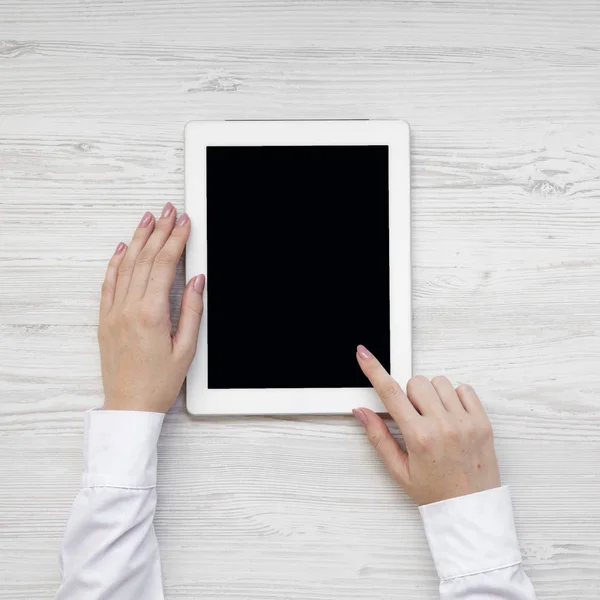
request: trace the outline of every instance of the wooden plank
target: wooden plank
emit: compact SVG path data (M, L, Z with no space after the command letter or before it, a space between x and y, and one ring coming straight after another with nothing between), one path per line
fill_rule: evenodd
M380 0L365 2L361 0L305 0L294 2L283 0L259 0L255 2L244 0L205 0L201 3L184 0L174 3L157 0L130 0L125 7L120 0L96 2L85 0L34 0L27 3L27 9L8 0L1 0L3 32L11 31L10 39L72 40L83 41L91 39L106 45L122 41L155 40L200 45L224 44L233 47L252 45L268 47L311 47L324 52L336 47L389 46L404 40L408 45L422 39L430 46L463 44L470 47L480 47L492 42L512 47L529 46L558 50L572 47L574 41L594 43L597 39L595 21L598 16L598 6L595 0L575 0L567 4L559 0L546 0L542 11L537 2L513 0L434 0L426 3L415 0ZM432 60L441 60L435 53Z
M493 419L504 482L511 484L525 562L541 599L586 600L600 596L599 475L596 467L600 441L600 287L600 176L599 42L600 6L596 0L520 0L371 0L206 0L202 1L120 0L0 0L0 481L0 581L0 599L51 598L58 584L57 550L81 470L82 411L103 402L95 329L99 287L107 259L120 238L126 240L145 209L158 211L168 199L183 210L183 125L193 118L406 118L412 126L414 329L415 370L428 376L445 371L454 382L471 381L480 392ZM157 519L167 598L217 598L238 599L437 598L436 582L416 510L389 480L353 420L346 418L270 418L193 420L184 412L181 396L166 422L160 448L160 501ZM184 282L181 268L171 297L178 299Z

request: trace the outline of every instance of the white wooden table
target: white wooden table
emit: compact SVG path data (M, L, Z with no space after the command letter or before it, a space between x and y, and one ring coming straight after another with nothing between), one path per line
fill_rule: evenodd
M50 598L59 583L57 551L81 471L82 412L103 401L95 329L99 290L106 262L118 241L127 238L145 209L159 210L167 200L183 209L183 126L190 119L256 118L405 118L413 128L414 347L416 372L475 383L492 415L504 481L511 486L526 567L542 599L598 599L600 588L600 7L598 0L321 1L295 0L0 0L0 599ZM159 509L156 519L167 599L436 599L437 583L416 510L386 476L353 418L251 418L194 422L186 415L180 400L166 423L160 449Z

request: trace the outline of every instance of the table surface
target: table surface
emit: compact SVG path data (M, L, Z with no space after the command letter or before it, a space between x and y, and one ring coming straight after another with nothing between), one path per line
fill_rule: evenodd
M493 420L504 483L511 485L526 569L542 599L597 599L600 593L600 175L600 4L595 0L322 1L205 0L201 2L156 0L0 0L0 599L50 598L60 581L57 554L70 507L80 482L83 411L103 402L96 339L98 298L105 265L117 242L128 237L145 209L159 210L167 200L183 210L183 126L189 119L404 118L412 125L414 329L414 372L472 382L481 394ZM166 597L280 600L437 598L437 583L416 508L389 480L353 418L241 418L194 421L184 411L181 397L166 422L160 445L159 504L155 526L161 546ZM181 269L173 296L180 295L184 278Z

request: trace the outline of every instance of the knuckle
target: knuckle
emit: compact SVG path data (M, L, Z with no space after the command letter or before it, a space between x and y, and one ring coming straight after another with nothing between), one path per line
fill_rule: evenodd
M378 433L373 433L368 436L371 444L379 453L382 449L383 437L380 433L376 432Z
M119 267L118 270L118 276L121 277L129 275L132 271L133 269L133 265L128 261L123 261Z
M396 396L399 392L400 388L398 384L393 380L392 380L385 383L380 387L379 391L379 395L382 400L388 400Z
M137 315L137 319L140 324L144 326L152 326L163 321L163 313L161 309L157 306L153 304L143 304L140 308Z
M429 381L423 376L419 375L411 377L407 384L407 391L413 392L419 389L424 383Z
M152 252L148 249L144 249L138 256L136 260L136 264L139 265L147 265L151 263L153 258Z
M406 438L415 439L422 426L422 425L418 420L414 419L410 419L404 423L403 422L402 429L402 436Z
M159 266L170 266L176 263L177 261L176 257L172 253L165 251L160 251L156 256L154 260L155 264Z
M126 322L131 322L135 320L136 316L136 309L133 305L129 304L124 304L121 309L119 316L121 321ZM114 324L117 325L116 321Z
M201 302L197 304L192 302L188 302L187 304L186 302L186 308L191 311L195 313L201 317L203 313L203 303Z
M487 441L493 440L493 428L491 422L486 418L481 424L478 429L479 436L482 440Z
M466 384L460 384L456 389L457 393L460 394L468 394L473 392L473 388L470 385Z
M116 326L116 321L115 317L113 313L108 313L101 321L98 328L98 339L102 339L106 338L109 334Z
M114 290L114 285L110 282L107 280L105 280L102 285L101 292L102 295L111 295Z
M422 430L415 433L414 439L416 444L419 449L426 451L432 449L435 440L431 431Z
M453 442L457 442L460 438L460 429L450 422L445 421L440 424L439 430L441 437L447 441Z
M113 254L108 263L108 270L116 269L117 266L121 260L122 255L123 253L119 254Z
M473 439L477 435L478 429L477 425L469 419L462 424L462 429L465 435L469 439Z

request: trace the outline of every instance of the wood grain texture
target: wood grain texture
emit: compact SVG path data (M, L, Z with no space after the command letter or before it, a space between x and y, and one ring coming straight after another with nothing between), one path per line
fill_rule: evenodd
M95 334L98 293L107 258L119 240L126 238L145 209L159 210L167 199L183 209L183 126L190 119L257 118L405 118L412 126L414 330L415 370L429 376L444 371L454 382L472 381L481 392L494 423L504 482L511 484L526 567L541 599L586 600L600 596L600 238L600 42L600 4L595 0L435 0L431 1L155 0L0 0L0 497L0 600L51 597L59 582L57 554L69 508L79 484L82 411L102 402ZM167 598L286 599L437 598L437 584L416 510L387 478L355 423L345 418L270 418L193 420L184 412L181 397L166 421L160 449L160 500L157 521ZM184 280L180 271L172 297L176 305Z

